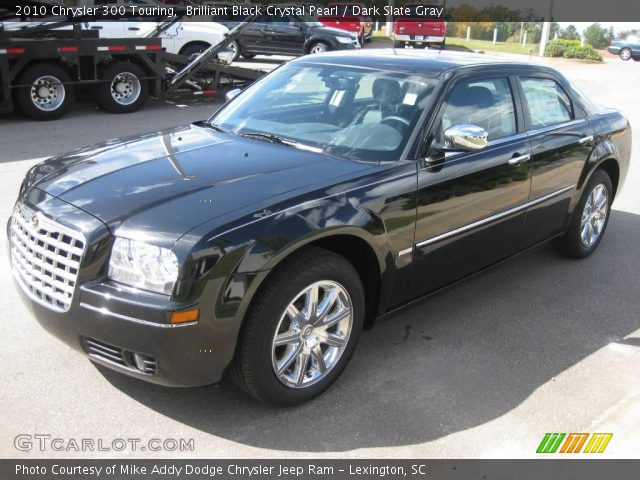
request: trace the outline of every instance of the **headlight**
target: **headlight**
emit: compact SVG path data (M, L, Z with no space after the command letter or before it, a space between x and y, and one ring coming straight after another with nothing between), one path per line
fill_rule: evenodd
M350 37L336 37L336 39L339 43L346 44L350 44L354 42L355 40L354 38Z
M116 238L112 251L109 268L109 277L118 282L146 290L171 295L178 275L179 266L177 258L171 250L124 238Z
M224 50L226 51L222 51L217 54L219 60L223 63L228 65L232 63L234 55L234 52L230 50Z

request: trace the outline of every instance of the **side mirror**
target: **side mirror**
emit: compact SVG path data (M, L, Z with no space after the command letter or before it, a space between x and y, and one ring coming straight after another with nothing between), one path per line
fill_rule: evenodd
M242 89L238 88L236 88L227 92L225 96L225 101L228 102L229 102L239 95L241 93Z
M488 132L479 126L468 124L463 124L449 127L444 133L445 150L452 151L475 151L484 149L488 143Z

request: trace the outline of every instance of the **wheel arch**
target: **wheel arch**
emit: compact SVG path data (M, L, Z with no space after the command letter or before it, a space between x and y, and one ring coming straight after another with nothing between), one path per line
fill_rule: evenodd
M314 44L319 43L323 43L328 46L329 50L336 50L336 42L332 39L325 37L319 36L315 36L308 39L305 44L304 49L305 54L309 54L311 49Z
M381 293L384 270L384 262L379 253L374 246L374 240L370 234L362 229L355 227L348 227L329 230L312 236L306 236L289 245L269 260L262 270L267 274L256 277L259 283L254 286L254 291L242 311L242 323L253 302L273 274L279 270L288 260L308 247L318 247L342 256L353 265L360 277L365 293L365 328L370 327L380 312Z
M183 55L185 50L190 47L196 45L200 46L200 45L206 48L210 48L211 44L207 42L199 40L193 40L186 43L180 48L179 53L181 55Z

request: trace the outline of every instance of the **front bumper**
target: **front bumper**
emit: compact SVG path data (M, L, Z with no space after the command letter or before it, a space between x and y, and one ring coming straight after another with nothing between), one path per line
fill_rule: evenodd
M609 46L607 49L608 52L615 55L618 55L621 49L621 47L615 46Z
M11 239L12 218L7 226L12 275L23 300L43 328L95 362L112 369L153 383L170 386L198 386L218 382L233 357L242 316L223 299L226 279L222 277L203 280L197 284L197 299L177 303L167 296L140 291L109 281L104 274L112 239L105 225L90 215L56 198L34 189L20 204L21 212L47 218L62 227L72 228L83 233L87 244L79 269L73 294L64 305L52 303L36 295L25 282L23 260L15 261L22 269L13 265L15 238ZM171 324L171 312L199 308L199 318L189 323ZM44 259L33 258L35 263L44 265Z
M69 310L63 313L53 311L35 302L18 286L22 298L42 327L71 347L87 356L94 362L116 371L154 383L169 386L199 386L219 382L233 355L239 326L233 321L213 321L213 310L200 309L200 318L195 322L173 325L167 322L168 316L179 307L167 300L109 284L96 283L81 285ZM123 352L124 363L106 353L101 354L90 347L92 341ZM153 361L153 373L146 373L143 366L137 368L132 358L134 353ZM208 294L216 287L210 285Z
M339 50L347 50L360 49L361 47L360 43L356 38L353 42L349 43L344 43L336 42L336 49Z

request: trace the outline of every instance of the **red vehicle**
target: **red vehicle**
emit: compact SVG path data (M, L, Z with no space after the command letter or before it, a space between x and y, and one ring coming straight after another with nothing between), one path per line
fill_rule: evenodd
M323 25L352 32L357 34L361 44L365 41L370 41L372 34L372 20L370 17L361 15L366 7L361 3L341 3L335 2L327 4L327 7L338 7L338 10L341 14L336 16L319 16L318 19ZM344 11L346 15L341 15Z
M416 4L408 4L404 6L410 10L409 16L400 16L395 19L393 26L393 32L392 36L394 48L402 48L408 45L415 47L433 47L444 49L446 32L446 22L443 20L430 18L423 13L430 7L434 7L436 5Z

